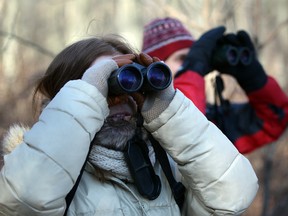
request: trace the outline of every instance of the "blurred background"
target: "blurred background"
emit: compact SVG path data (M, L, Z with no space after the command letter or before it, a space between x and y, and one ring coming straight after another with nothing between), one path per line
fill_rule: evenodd
M103 35L111 33L116 33L125 37L136 49L141 50L143 25L154 18L169 16L178 18L189 28L196 39L204 32L219 25L225 25L228 32L235 32L241 29L247 30L252 37L257 49L259 57L267 73L274 76L284 90L288 93L288 78L287 74L288 62L288 0L220 0L108 0L22 0L0 0L0 136L1 140L10 124L21 123L29 126L35 121L31 104L31 100L33 93L33 84L39 75L43 74L54 56L66 46L80 39L94 35ZM288 132L285 132L278 141L246 155L251 162L259 178L260 188L256 198L244 216L281 216L288 215Z

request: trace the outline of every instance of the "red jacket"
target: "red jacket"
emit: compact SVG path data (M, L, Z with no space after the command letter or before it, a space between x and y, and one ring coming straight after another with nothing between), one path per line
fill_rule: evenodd
M174 79L174 87L183 92L187 97L191 99L201 112L203 112L210 121L213 121L234 144L241 153L248 153L260 147L270 143L278 139L285 129L288 122L288 98L273 77L268 76L268 81L262 88L247 95L249 99L249 103L245 104L231 104L228 109L224 110L220 107L206 104L205 87L204 78L197 73L190 71L180 75Z

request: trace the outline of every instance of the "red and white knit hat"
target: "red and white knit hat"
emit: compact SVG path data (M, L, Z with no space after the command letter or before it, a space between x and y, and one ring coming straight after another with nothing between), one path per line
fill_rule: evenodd
M165 17L167 18L158 19L152 21L144 26L142 52L146 53L151 56L155 56L165 61L171 54L180 49L186 48L191 46L195 40L193 37L180 21L174 18Z

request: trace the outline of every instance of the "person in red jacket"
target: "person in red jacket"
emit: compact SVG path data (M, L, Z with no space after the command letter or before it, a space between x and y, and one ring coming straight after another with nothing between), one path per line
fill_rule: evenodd
M191 34L178 19L167 17L162 19L158 18L150 22L144 26L142 51L152 56L158 57L166 63L170 67L174 77L174 87L182 91L206 116L210 120L214 122L233 143L241 153L248 153L274 141L278 139L285 129L288 121L288 98L275 79L267 74L256 56L256 52L250 36L247 32L242 30L235 33L224 34L226 30L224 26L220 26L212 29L206 32L196 41ZM240 63L232 64L225 63L217 64L215 58L217 52L225 46L233 47L238 50L244 47L249 49L251 57L249 64ZM239 85L246 94L247 102L232 102L222 97L221 93L225 87L221 75L229 75L235 78ZM205 83L204 76L215 70L219 71L221 76L216 76L215 92L220 102L220 106L207 103L205 91ZM234 58L233 54L227 58Z

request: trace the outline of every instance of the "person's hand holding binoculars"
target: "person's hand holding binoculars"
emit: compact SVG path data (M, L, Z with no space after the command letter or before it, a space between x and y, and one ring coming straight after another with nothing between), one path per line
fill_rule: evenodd
M182 73L188 71L193 71L199 74L204 77L207 74L213 70L212 60L212 56L218 41L223 35L226 29L223 25L218 27L214 28L204 33L198 40L193 43L181 67L176 74L176 76L178 76Z
M156 57L151 57L144 53L140 53L137 57L136 61L143 65L148 66L144 73L151 73L150 75L148 74L144 80L148 82L148 85L144 86L143 90L148 90L144 94L145 98L143 106L141 108L141 112L146 122L150 122L154 119L158 117L169 105L173 98L175 94L175 90L172 83L172 74L168 66L162 62Z
M109 85L109 91L113 94L129 93L132 94L138 92L144 95L144 102L140 107L142 115L147 123L158 117L168 106L174 97L175 93L172 82L172 75L170 70L168 66L162 62L156 57L151 57L145 53L141 53L136 56L133 63L124 65L117 70L112 73L108 81Z
M107 98L108 94L108 85L107 81L113 71L119 68L119 66L126 64L132 63L133 59L135 59L135 55L133 54L126 54L128 55L123 55L114 57L114 59L107 57L96 59L93 63L84 73L81 79L96 87L105 98Z
M218 46L215 51L212 62L215 69L222 73L231 75L236 78L236 79L240 85L246 92L250 92L259 89L264 86L267 80L267 76L262 66L257 58L255 49L250 37L249 37L248 33L242 30L237 32L237 34L230 33L223 36L218 42Z
M144 118L150 121L157 117L160 114L167 108L175 93L172 83L172 75L168 66L155 57L151 57L143 53L138 54L132 54L118 55L111 58L98 59L91 67L86 70L82 77L83 80L95 86L101 93L104 97L121 95L122 94L130 94L139 93L144 95L144 100L143 107L141 103L141 110Z

